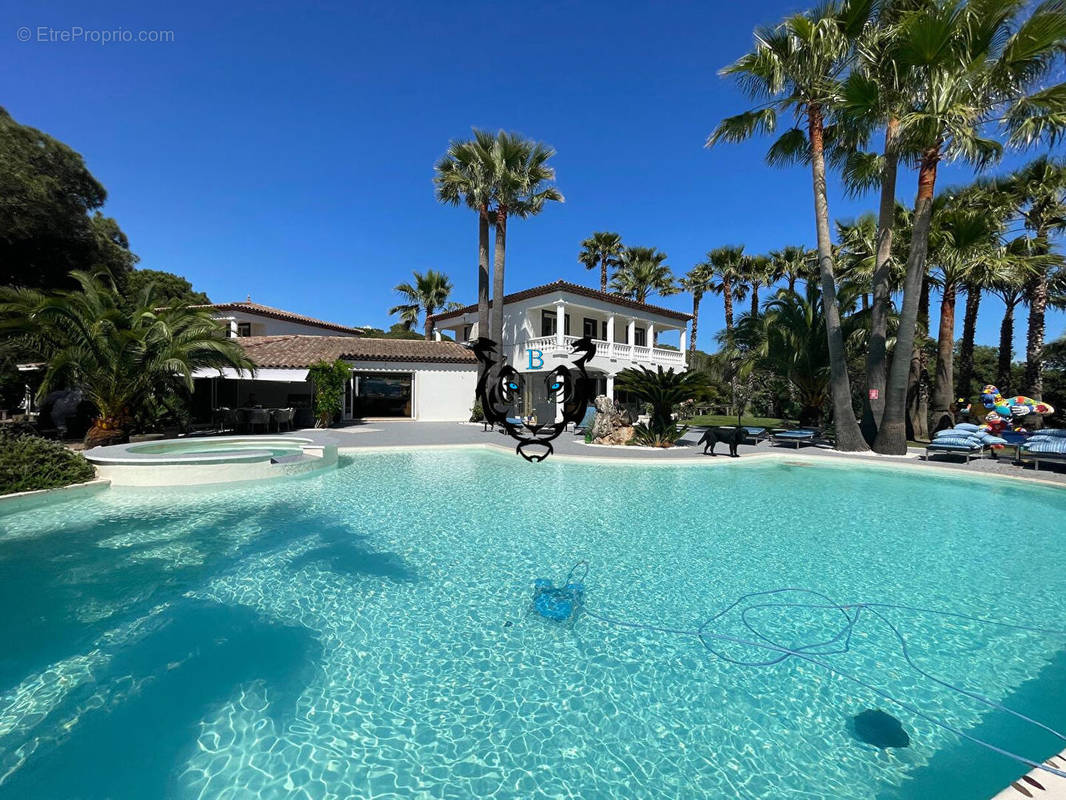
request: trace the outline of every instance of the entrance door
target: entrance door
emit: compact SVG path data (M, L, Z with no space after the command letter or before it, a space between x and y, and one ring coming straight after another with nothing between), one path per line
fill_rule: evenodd
M412 373L368 373L354 373L353 417L403 417L410 418L412 414Z

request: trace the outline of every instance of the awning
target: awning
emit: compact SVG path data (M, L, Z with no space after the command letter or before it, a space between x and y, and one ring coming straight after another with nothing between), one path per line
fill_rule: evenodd
M193 378L204 378L219 377L249 381L303 382L307 381L308 369L304 368L259 368L253 378L250 372L246 371L241 374L233 368L214 369L210 368L201 368L194 371Z

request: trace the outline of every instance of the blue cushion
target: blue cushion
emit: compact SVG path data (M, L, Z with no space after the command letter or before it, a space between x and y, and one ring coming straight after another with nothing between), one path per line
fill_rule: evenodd
M942 441L938 441L927 446L927 449L938 450L964 452L978 452L982 447L967 444L947 443Z
M1023 452L1034 453L1040 453L1060 455L1066 455L1066 437L1033 437L1021 447Z
M1051 437L1066 438L1066 429L1044 429L1034 432L1034 435L1049 436Z
M744 429L748 435L753 436L762 435L760 434L765 433L766 429L761 427L751 427L745 426Z
M945 436L960 436L964 437L971 436L978 436L982 433L987 433L986 431L974 430L957 426L953 428L943 429L934 433L934 438L939 438Z
M940 447L949 447L953 449L964 449L968 450L981 449L983 445L981 441L975 437L952 436L938 437L937 439L928 446L933 448Z
M977 436L981 441L984 444L988 446L997 445L1006 445L1010 443L1007 440L1003 438L987 432L978 432Z
M955 429L967 431L971 431L975 432L979 430L979 426L975 424L971 423L967 423L963 422L955 425Z
M794 430L790 431L786 431L774 434L776 437L785 438L791 438L795 439L802 438L810 438L814 436L816 432L809 430Z

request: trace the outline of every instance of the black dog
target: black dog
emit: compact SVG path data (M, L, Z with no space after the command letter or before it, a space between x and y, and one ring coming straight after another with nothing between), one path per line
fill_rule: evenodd
M729 448L729 456L734 457L739 457L737 450L738 446L743 442L747 434L743 427L727 428L717 428L709 427L702 436L698 443L704 445L703 454L715 456L714 448L719 441L725 442Z

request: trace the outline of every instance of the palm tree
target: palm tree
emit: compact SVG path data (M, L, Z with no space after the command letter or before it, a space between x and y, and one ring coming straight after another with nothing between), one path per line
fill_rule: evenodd
M710 291L723 297L726 329L732 330L734 322L734 301L742 301L746 295L743 245L727 245L708 251L706 262L717 281L710 283Z
M255 367L235 339L230 339L207 311L180 304L160 309L151 284L135 298L122 297L107 275L92 276L77 271L70 274L78 289L46 293L35 290L0 287L0 334L17 337L47 362L38 394L40 398L57 389L78 387L95 407L96 415L85 440L88 446L124 440L129 423L150 404L168 401L177 392L193 390L193 373L200 368L246 370L254 374Z
M720 141L741 141L757 131L774 131L778 113L793 113L806 119L806 132L797 127L785 133L770 149L770 161L780 161L782 152L804 154L811 164L821 284L831 365L831 382L838 448L849 452L868 449L854 415L836 289L826 186L825 145L825 124L840 103L840 75L852 56L852 45L868 21L870 4L861 0L839 3L828 2L811 11L789 17L773 29L759 29L756 33L756 49L722 70L723 74L736 75L746 91L766 103L760 108L723 120L708 139L708 146Z
M708 262L702 262L692 267L689 272L678 281L679 289L691 293L693 301L692 321L691 325L688 362L691 369L694 365L699 319L699 308L704 294L711 290L714 280L713 266Z
M841 280L846 280L862 287L871 286L876 269L878 244L876 219L873 214L864 214L853 221L837 221L835 225L839 244L837 255L838 270ZM863 310L869 308L869 294L864 290L861 295Z
M1026 229L1034 235L1033 254L1051 254L1049 240L1052 235L1066 229L1066 163L1042 155L1000 184L1013 200ZM1053 260L1035 272L1026 288L1029 309L1024 384L1024 391L1036 399L1042 399L1043 385L1043 361L1042 356L1045 334L1045 316L1048 303L1048 276Z
M897 355L912 351L929 241L937 167L942 160L961 158L981 168L999 159L1004 145L986 136L990 127L1002 124L1009 146L1026 146L1057 139L1066 123L1066 94L1059 85L1029 93L1049 73L1061 51L1061 42L1066 36L1066 15L1057 2L1039 4L1027 19L1021 19L1028 5L1014 0L972 2L962 5L952 2L925 3L916 10L903 12L895 29L894 59L907 66L906 108L899 118L899 134L902 151L918 153L918 186L897 343ZM905 407L909 368L905 358L893 358L887 383L885 413L875 441L875 450L888 454L906 453Z
M446 154L436 163L434 181L438 200L444 204L455 205L464 204L478 213L478 336L489 336L489 204L491 200L490 170L486 152L491 148L492 134L474 129L474 139L467 141L452 141Z
M789 292L795 291L795 283L801 279L805 281L809 280L812 275L817 275L818 268L817 251L801 246L789 245L779 250L771 251L770 256L774 271L786 280Z
M600 292L607 292L609 269L617 268L621 262L621 258L624 248L619 234L608 232L595 232L581 243L581 251L578 257L579 262L589 269L600 268Z
M742 270L744 274L751 293L751 316L757 316L759 311L759 289L763 286L770 286L774 279L774 270L770 257L763 255L756 256L745 256L742 266Z
M931 397L932 422L930 427L933 432L954 425L955 421L951 408L956 398L953 369L954 363L954 340L956 296L959 288L972 278L978 280L981 273L987 274L996 268L1000 222L987 209L975 208L973 193L957 195L940 195L934 203L933 225L930 235L929 259L939 271L941 301L934 388ZM979 290L971 289L969 296L977 295ZM972 339L969 348L972 355Z
M549 183L555 179L554 169L546 163L555 153L554 149L542 143L527 139L516 133L509 133L501 130L495 135L489 148L487 140L478 145L488 163L491 202L490 214L495 228L495 241L493 275L493 305L496 310L492 318L492 339L502 345L503 335L503 308L507 225L510 217L527 218L539 214L547 201L563 202L564 198L557 188Z
M670 267L663 263L667 258L667 254L650 247L626 247L623 252L620 263L611 282L611 288L617 293L645 304L650 292L657 292L661 295L667 295L674 292L673 276Z
M417 324L419 315L424 312L424 337L428 342L432 337L430 318L436 311L441 310L449 303L448 299L453 287L446 274L430 269L424 274L413 272L414 284L402 283L394 287L394 291L400 294L407 302L388 309L390 315L399 314L401 322L410 330Z

